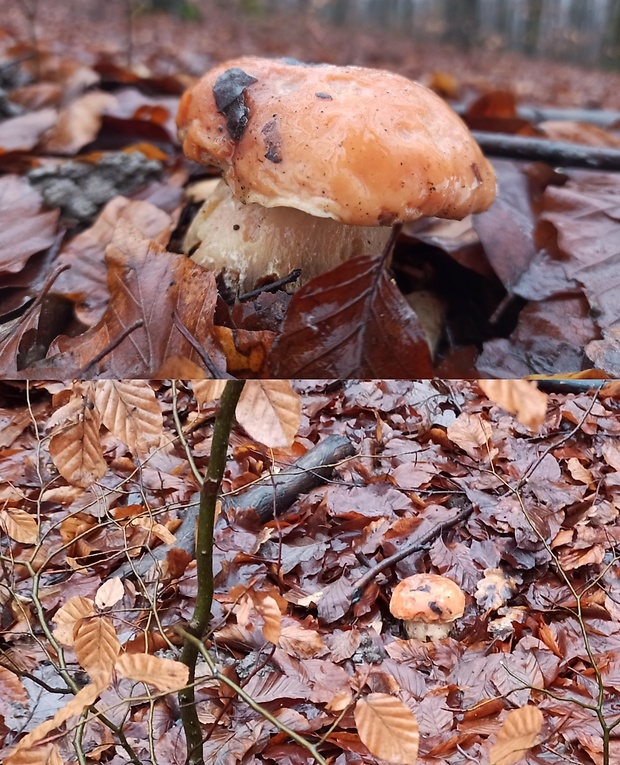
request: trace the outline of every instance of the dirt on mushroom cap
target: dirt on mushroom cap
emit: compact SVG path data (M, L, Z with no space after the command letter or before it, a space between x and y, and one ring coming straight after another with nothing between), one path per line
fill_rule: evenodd
M285 60L245 57L228 61L211 70L182 98L177 121L186 156L199 162L219 166L235 196L244 202L255 202L267 207L285 206L355 225L388 225L428 216L458 218L487 209L495 196L495 174L465 125L443 100L419 84L392 73L358 67L337 67L329 65L305 65ZM229 132L227 114L218 111L213 90L220 78L233 68L247 74L249 84L243 88L241 114L248 118L242 129Z

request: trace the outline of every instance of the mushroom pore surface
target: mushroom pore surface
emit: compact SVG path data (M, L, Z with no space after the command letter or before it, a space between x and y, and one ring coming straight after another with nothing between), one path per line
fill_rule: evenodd
M292 207L315 216L334 218L350 225L368 226L389 225L428 216L458 218L487 209L495 198L495 174L463 122L441 98L419 84L395 74L366 68L300 64L286 60L244 57L222 63L205 74L182 98L177 123L185 154L191 159L221 168L226 182L240 201L271 207Z

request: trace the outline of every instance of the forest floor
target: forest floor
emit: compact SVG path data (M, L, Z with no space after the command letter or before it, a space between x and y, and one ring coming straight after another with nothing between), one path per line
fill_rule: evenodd
M620 224L617 216L620 133L615 125L587 124L592 109L620 110L620 75L529 59L499 51L492 43L466 53L438 45L415 44L394 32L324 26L311 16L248 16L207 2L201 22L183 22L161 14L127 17L124 3L67 2L41 5L30 29L18 3L0 7L0 82L5 92L0 123L0 178L2 238L0 257L0 376L18 378L127 377L197 377L206 374L258 377L469 378L584 373L596 376L620 376ZM463 108L465 121L483 143L482 131L559 148L559 159L543 163L528 143L519 160L489 154L498 179L498 198L487 212L452 224L434 219L405 225L392 251L354 258L304 284L291 297L290 288L240 296L223 291L211 272L186 257L185 233L206 192L202 182L215 171L183 159L174 121L182 92L213 64L227 58L251 53L333 63L384 67L416 79ZM536 111L523 116L519 105L582 109L580 118L548 119ZM603 155L597 171L574 166L568 154L575 144L579 153ZM330 301L316 303L313 291L332 294Z
M196 697L206 761L215 765L311 765L375 765L386 760L417 765L614 765L620 759L620 557L619 383L574 394L542 393L529 382L399 381L297 381L293 390L278 382L283 408L247 409L244 422L268 441L299 402L301 414L292 446L268 448L237 424L231 434L214 543L214 598L205 659L198 662ZM62 384L1 384L0 483L0 758L6 763L75 763L77 758L123 765L132 751L137 763L184 764L185 744L174 689L180 687L177 626L185 624L196 606L197 578L193 533L200 477L210 460L215 412L210 381L184 383L100 380ZM389 612L390 595L399 581L418 572L441 574L462 588L466 606L445 637L407 639L402 623ZM331 437L350 445L349 457L328 459L328 479L284 503L269 501L261 517L242 503L262 477L268 496L281 469L304 474L294 463ZM248 381L245 388L260 399L266 382ZM430 604L436 615L448 607Z

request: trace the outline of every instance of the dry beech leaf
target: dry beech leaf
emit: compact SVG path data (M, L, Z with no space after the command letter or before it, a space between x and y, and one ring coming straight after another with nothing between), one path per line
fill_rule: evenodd
M479 380L478 384L491 401L517 416L518 421L533 431L537 431L545 420L547 405L547 395L537 389L535 383L524 380Z
M22 270L28 259L34 254L45 250L53 244L56 233L56 224L59 214L58 210L41 213L42 201L41 195L29 183L26 178L8 174L0 179L0 273L16 273ZM2 146L2 130L0 126L0 150ZM5 126L11 120L5 120L1 126Z
M95 615L94 603L90 598L75 596L58 609L52 620L57 626L53 631L53 635L60 644L67 646L74 646L74 634L77 622Z
M256 605L256 609L263 618L264 622L262 632L265 639L277 646L280 637L282 628L282 617L279 606L274 598L270 596L266 596Z
M148 518L137 517L131 520L130 524L143 529L152 534L162 541L165 544L174 544L177 538L171 533L167 527Z
M354 715L358 733L362 742L374 756L398 765L416 765L419 742L418 724L411 710L400 701L391 695L380 693L374 693L358 700L354 711Z
M28 695L19 677L4 667L0 665L0 688L2 688L2 697L4 701L10 704L20 704L27 705L28 701Z
M226 385L227 380L197 380L192 382L192 387L197 403L201 407L220 398Z
M568 458L567 465L568 469L571 475L574 480L587 485L592 484L593 478L591 471L584 467L582 463L575 457Z
M52 718L45 721L39 725L19 741L13 752L16 753L20 751L29 749L53 730L71 718L80 714L95 702L100 694L108 685L110 681L110 675L97 676L93 683L82 688L65 706L58 710ZM7 759L7 765L15 764L11 759Z
M95 602L99 609L103 609L110 608L120 601L123 597L125 592L122 580L118 577L113 577L100 586L95 596Z
M25 750L21 749L16 751L5 760L6 765L64 765L60 752L56 744L49 744L31 748Z
M116 670L122 677L152 685L164 692L175 692L186 686L189 678L189 671L187 666L177 661L159 658L148 654L135 653L137 654L124 654L119 657L116 663Z
M490 750L490 765L512 765L522 759L530 748L534 745L542 727L543 713L536 707L529 705L510 712L502 724L495 743Z
M111 94L93 90L74 100L60 111L52 130L45 140L44 145L47 152L71 155L75 154L84 146L94 140L101 126L102 114L114 108L117 104L117 98Z
M74 636L74 648L77 660L93 679L100 676L110 675L120 651L120 644L113 625L106 617L94 616L77 623Z
M107 469L99 436L100 418L89 396L76 388L75 393L68 405L50 418L50 423L62 413L66 424L60 424L57 431L50 440L49 447L50 456L59 472L69 483L86 488L103 476Z
M314 656L322 650L324 646L321 636L317 631L304 628L298 625L290 624L282 627L279 643L280 647L287 653L301 659L309 658Z
M269 447L287 447L291 445L298 430L301 420L301 398L293 389L291 383L285 380L276 380L256 381L246 381L236 409L236 418L252 438Z
M475 415L466 413L462 413L447 427L447 435L450 440L466 452L469 456L474 457L479 456L479 448L487 444L492 434L492 428L490 424L482 419L479 415Z
M0 511L0 526L6 533L10 537L17 542L28 545L35 544L38 538L38 524L34 517L22 509L7 506L6 508Z
M113 435L126 444L133 455L145 455L151 447L159 445L163 432L163 414L152 387L145 380L103 380L95 383L95 404L104 425Z

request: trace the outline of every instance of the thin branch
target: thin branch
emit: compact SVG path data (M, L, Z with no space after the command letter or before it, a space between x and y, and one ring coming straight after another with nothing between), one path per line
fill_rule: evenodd
M233 379L232 376L218 369L213 363L203 347L191 333L185 325L178 314L175 309L172 315L173 323L177 329L200 357L213 379Z
M293 270L287 275L273 282L259 288L243 294L238 297L238 302L246 302L256 297L265 292L275 292L287 284L297 281L302 273L302 269L298 268Z
M578 167L600 170L620 170L620 149L592 147L568 142L555 141L544 139L480 131L471 132L486 155L533 161L543 161L555 166Z
M257 702L238 685L224 674L220 673L202 642L182 629L176 629L186 640L194 645L197 652L201 654L212 673L212 677L230 688L255 711L308 751L320 765L327 765L327 762L313 745L303 737L285 725Z
M197 594L194 613L188 625L188 632L199 640L205 633L210 620L214 586L213 581L213 534L217 501L226 464L228 444L236 406L244 386L244 381L228 381L220 400L220 406L214 425L211 452L206 475L201 488L196 535ZM196 642L186 638L179 660L189 668L189 686L179 692L180 711L187 742L188 762L194 765L203 765L202 736L195 701L194 679L198 650Z

